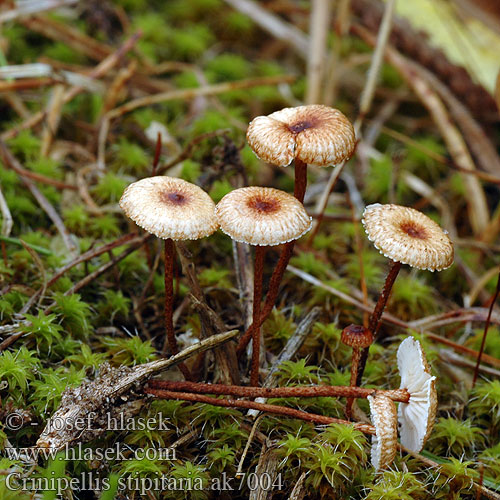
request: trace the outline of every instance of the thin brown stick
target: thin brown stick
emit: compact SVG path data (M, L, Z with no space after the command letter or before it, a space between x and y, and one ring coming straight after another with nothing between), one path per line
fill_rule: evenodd
M49 38L66 44L70 47L92 59L100 61L104 59L113 53L113 49L108 45L104 44L93 37L87 35L72 26L65 24L43 15L37 15L20 21L24 26Z
M45 184L52 185L60 189L67 189L76 191L78 189L76 185L68 184L52 178L31 171L24 168L7 149L6 145L1 138L0 141L0 153L4 159L5 168L9 168L16 172L20 177L30 179ZM7 155L9 159L7 161Z
M478 377L479 367L483 353L485 345L487 335L490 324L492 312L497 299L500 292L500 273L499 271L497 282L496 289L491 301L486 322L484 328L484 330L476 365L474 370L474 374L472 383L472 387L474 387Z
M208 396L182 392L150 389L145 389L145 393L150 394L162 399L171 399L198 402L224 407L253 409L299 419L318 424L326 425L334 423L339 424L352 425L361 432L373 435L375 434L375 430L373 426L365 424L348 422L348 421L311 413L281 406L249 401L213 398Z
M248 387L232 385L213 384L192 382L184 382L157 380L150 380L148 384L150 388L181 392L189 392L205 394L226 395L239 397L256 398L260 397L269 398L306 397L349 397L364 398L378 394L382 394L394 401L408 403L410 399L410 394L406 389L386 390L369 389L357 387L345 386L325 386L321 385L315 386L275 387L274 388L264 387Z

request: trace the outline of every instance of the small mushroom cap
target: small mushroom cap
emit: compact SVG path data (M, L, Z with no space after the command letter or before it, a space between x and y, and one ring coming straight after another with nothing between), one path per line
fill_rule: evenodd
M400 428L401 444L413 452L420 452L429 436L434 424L437 408L437 394L435 386L436 377L430 375L430 369L419 341L409 336L400 345L397 354L398 367L401 377L401 388L406 388L410 394L409 403L399 403L398 416Z
M371 419L374 426L376 434L372 437L371 460L372 465L377 471L386 468L391 465L395 457L397 450L397 416L396 407L393 401L389 398L380 394L376 394L373 396L368 396L368 400L370 405Z
M125 190L120 200L120 206L127 216L146 231L163 239L184 240L195 240L212 234L218 227L215 211L215 205L211 198L199 187L181 179L164 176L157 176L142 179L128 186Z
M357 348L365 348L370 346L373 342L373 335L371 331L361 325L356 325L352 324L342 330L341 341L346 345Z
M453 263L454 253L453 245L449 237L438 224L422 213L412 208L391 204L373 204L366 207L362 221L368 237L382 254L396 262L400 262L419 269L432 271L446 269Z
M265 161L278 166L288 166L295 157L307 164L322 166L334 165L350 158L354 151L356 143L354 128L344 114L333 108L321 105L309 105L292 108L285 108L269 115L256 117L250 124L247 131L247 140L250 146L258 157Z
M233 191L224 196L216 207L216 213L221 230L230 236L233 240L259 246L270 246L285 243L299 238L311 228L311 219L307 214L302 204L293 196L285 192L276 189L263 187L245 187Z

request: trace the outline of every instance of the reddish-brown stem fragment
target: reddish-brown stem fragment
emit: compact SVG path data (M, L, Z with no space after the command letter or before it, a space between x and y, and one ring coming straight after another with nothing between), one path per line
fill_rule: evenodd
M150 394L162 399L172 399L204 403L223 407L253 409L260 411L277 414L299 419L313 423L327 425L333 423L352 425L358 430L365 433L375 435L375 430L373 426L365 424L349 422L345 420L310 413L303 411L271 404L259 403L250 401L212 398L208 396L183 392L179 392L163 390L145 389L146 394Z
M351 368L350 387L356 388L357 384L357 380L361 355L361 351L359 348L353 347L351 362ZM354 401L354 397L349 397L346 402L345 414L346 418L350 420L352 413L352 408Z
M233 385L213 384L194 382L184 382L157 380L153 379L148 382L149 387L155 389L161 389L179 392L189 392L205 394L226 395L230 396L254 398L260 397L265 398L310 397L345 397L366 398L371 395L378 394L383 394L394 401L408 403L410 398L410 394L406 389L384 390L370 389L357 387L341 386L300 386L271 388L263 387L249 387Z
M264 246L256 246L255 251L254 283L253 306L253 323L258 325L260 314L260 307L262 298L263 278L263 266L266 249ZM252 332L252 357L251 366L250 385L256 387L259 385L260 338L260 327L255 327Z
M165 269L164 273L165 289L165 308L164 313L166 336L162 351L163 355L169 347L171 355L176 355L179 351L174 331L173 322L173 273L174 253L175 251L173 239L167 238L169 239L165 239L164 252L164 261ZM178 366L186 379L191 381L191 375L189 370L184 363L180 363Z
M500 271L497 280L496 290L492 298L487 317L485 325L481 344L480 349L478 354L472 383L472 387L474 387L477 380L481 358L484 350L486 338L491 320L491 317L494 305L496 303L498 296L500 292Z
M376 338L382 315L390 295L393 286L402 265L400 262L393 262L386 278L385 283L376 305L372 314L370 317L368 328L373 334L374 338ZM357 385L360 385L363 373L365 368L369 350L369 347L362 350L359 365L357 379Z
M307 183L307 164L297 158L295 160L295 173L294 196L302 203L303 203L305 195Z

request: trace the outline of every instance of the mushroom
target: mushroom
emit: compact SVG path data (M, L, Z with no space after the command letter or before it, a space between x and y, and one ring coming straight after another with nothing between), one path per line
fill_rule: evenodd
M361 349L369 347L373 341L373 335L371 331L361 325L356 325L352 324L342 330L341 341L345 344L352 347L351 370L350 386L355 388L356 384L358 370L361 353ZM346 417L350 419L352 411L353 398L348 398L346 406Z
M401 388L407 389L410 394L409 403L399 403L398 416L400 430L401 444L410 450L418 453L422 449L432 430L436 416L437 406L437 394L435 386L436 377L432 376L424 353L419 342L412 337L408 337L400 344L397 354L397 363L401 378Z
M397 451L397 416L396 407L393 401L389 398L377 392L374 396L368 396L368 400L370 405L371 419L375 429L375 434L372 438L371 458L371 462L376 471L386 468L393 462Z
M253 315L253 325L258 325L251 332L253 342L252 353L251 385L258 386L258 376L260 341L259 329L260 305L262 293L262 286L263 264L266 246L273 246L292 241L298 239L311 228L311 219L307 214L301 202L291 195L287 193L276 189L263 187L245 187L233 191L224 196L216 207L216 213L221 230L230 236L233 240L256 246L255 255Z
M439 225L424 214L412 208L391 204L373 204L366 207L363 216L362 222L369 239L382 254L393 261L392 265L386 278L384 286L373 312L370 318L368 328L376 338L382 314L388 300L392 287L403 263L419 269L432 271L446 269L453 263L454 253L453 245L447 234ZM362 353L357 381L359 386L368 353L367 347Z
M257 156L263 160L279 166L287 166L295 159L295 177L294 196L303 203L307 182L307 163L318 166L329 166L348 159L352 156L356 143L354 128L345 115L333 108L322 105L308 105L291 108L285 108L269 115L256 117L249 125L247 132L247 141ZM294 240L284 246L271 278L272 287L270 287L258 324L250 326L240 340L237 351L242 353L250 339L254 328L259 328L271 312L276 300L279 286L293 251Z
M285 108L269 115L256 117L250 124L247 131L247 141L258 157L269 163L280 166L287 166L295 159L295 196L302 202L304 198L307 180L306 173L307 164L319 166L326 166L333 165L350 158L354 151L356 142L354 128L345 115L336 109L322 105L309 105L292 108Z
M176 354L178 349L173 326L173 278L174 240L194 240L210 235L219 227L215 215L215 205L207 193L197 186L181 179L164 176L156 176L142 179L128 186L125 190L119 202L120 206L127 216L148 232L160 238L165 240L165 318L166 338L163 351L168 345L172 354ZM183 363L178 366L186 378L190 378L189 370Z

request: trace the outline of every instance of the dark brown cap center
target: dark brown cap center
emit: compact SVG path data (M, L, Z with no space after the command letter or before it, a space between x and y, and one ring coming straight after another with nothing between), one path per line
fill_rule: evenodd
M289 129L292 133L297 134L306 129L313 127L315 125L309 120L303 120L288 126Z
M413 238L422 239L427 239L428 235L425 229L421 226L412 222L405 222L400 225L401 230Z
M184 194L177 192L173 191L175 192L166 192L162 193L162 201L168 204L173 205L181 206L185 204L187 202L187 198Z
M280 209L280 205L278 201L274 199L264 199L259 197L255 197L250 199L248 203L249 207L256 211L260 213L269 214L275 213Z

